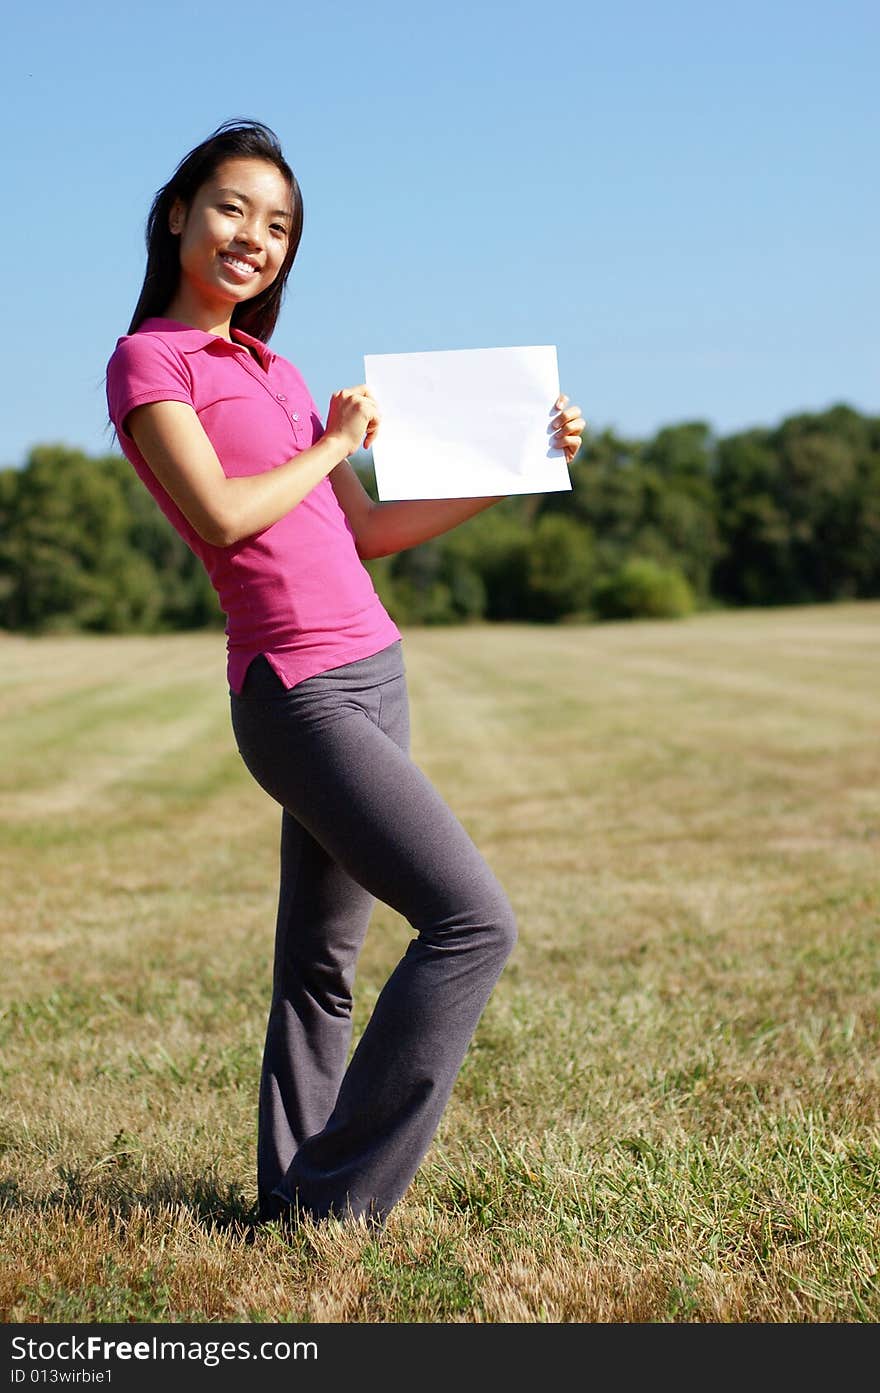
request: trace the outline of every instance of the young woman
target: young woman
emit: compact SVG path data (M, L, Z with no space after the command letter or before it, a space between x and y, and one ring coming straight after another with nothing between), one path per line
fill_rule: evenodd
M226 122L186 156L153 201L147 224L148 259L143 288L127 334L119 339L107 367L107 405L121 448L165 514L205 565L226 615L229 696L234 737L248 772L281 807L280 881L273 983L259 1096L258 1173L259 1217L352 1217L380 1227L409 1185L432 1140L475 1027L516 939L515 917L502 887L458 820L410 757L407 694L400 633L380 602L361 559L391 554L437 536L499 500L492 498L373 503L346 456L376 438L379 408L364 384L334 392L323 421L297 368L268 348L303 227L302 194L274 133L259 122ZM377 897L404 915L416 933L385 986L348 1066L354 968ZM585 421L560 397L554 443L573 459Z

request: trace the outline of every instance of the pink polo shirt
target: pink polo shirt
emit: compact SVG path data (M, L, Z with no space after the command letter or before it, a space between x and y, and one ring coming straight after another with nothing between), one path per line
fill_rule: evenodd
M198 535L150 469L125 427L127 414L137 405L165 399L192 404L228 478L252 475L277 467L320 439L325 428L299 370L257 338L233 327L234 343L170 319L150 317L133 334L120 337L107 366L107 406L123 452L166 516L205 566L227 619L227 673L230 689L239 694L250 660L264 652L287 689L320 672L373 655L402 637L385 610L358 555L352 529L327 477L273 526L225 548L209 544ZM244 344L256 349L259 364Z

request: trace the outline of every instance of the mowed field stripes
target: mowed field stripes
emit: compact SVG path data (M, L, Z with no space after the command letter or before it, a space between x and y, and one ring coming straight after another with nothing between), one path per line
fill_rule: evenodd
M461 819L509 891L521 938L480 1025L433 1148L382 1239L331 1224L286 1235L253 1225L256 1092L271 973L280 810L249 778L231 736L222 632L146 636L0 636L0 936L5 969L0 982L0 1184L6 1255L0 1274L0 1311L6 1321L876 1321L880 1315L880 751L880 602L710 613L683 620L590 625L411 628L404 635L415 757ZM377 904L356 980L354 1040L411 934L408 924Z

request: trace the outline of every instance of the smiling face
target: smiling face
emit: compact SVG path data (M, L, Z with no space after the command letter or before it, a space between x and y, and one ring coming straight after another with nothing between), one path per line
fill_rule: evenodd
M197 192L188 210L180 199L175 201L169 215L170 230L180 236L180 284L166 316L216 331L216 325L228 324L236 304L251 299L270 286L279 273L288 250L292 218L291 190L281 170L265 160L235 157L223 161L212 176Z

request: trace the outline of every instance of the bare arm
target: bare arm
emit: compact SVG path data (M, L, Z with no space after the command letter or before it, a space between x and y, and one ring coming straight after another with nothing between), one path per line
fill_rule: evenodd
M139 405L128 414L127 427L148 465L200 537L212 545L226 547L266 529L294 508L353 448L350 440L328 430L316 444L275 468L255 475L227 478L210 440L193 408L184 402L164 401Z
M500 501L505 496L459 499L374 501L366 491L349 461L345 460L334 469L330 477L338 501L345 512L354 534L358 554L363 559L380 557L406 550L452 529L460 523Z
M450 530L462 522L500 501L506 495L463 499L398 500L376 503L368 494L347 458L331 473L331 483L353 531L358 552L362 559L381 557L410 548ZM581 447L581 431L586 427L578 406L565 409L569 399L562 394L555 403L560 410L554 421L553 446L563 450L568 463ZM376 411L365 442L367 448L377 432L380 417Z

